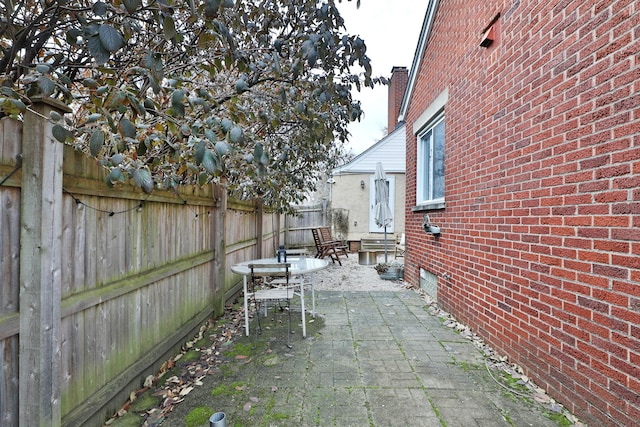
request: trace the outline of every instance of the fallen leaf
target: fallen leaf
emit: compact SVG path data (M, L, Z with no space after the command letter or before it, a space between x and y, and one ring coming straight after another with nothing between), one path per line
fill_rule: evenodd
M255 397L251 397L249 398L252 402L257 403L259 402L259 398Z
M245 412L249 412L250 411L252 406L251 402L246 402L243 408L243 409Z
M148 375L150 376L147 376L144 382L144 387L149 388L153 386L153 379L154 379L153 375Z
M548 403L550 400L549 396L545 394L543 394L535 393L533 396L534 400L540 403Z
M179 392L180 396L185 396L190 393L193 389L195 387L190 386L188 387L186 387Z
M271 390L272 392L276 392L278 390L277 386L272 386Z

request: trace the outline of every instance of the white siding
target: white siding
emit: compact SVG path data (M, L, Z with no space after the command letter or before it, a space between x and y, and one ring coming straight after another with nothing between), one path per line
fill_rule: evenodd
M381 162L386 173L406 173L406 126L403 124L395 129L392 133L383 138L368 149L356 157L349 163L333 170L333 175L359 173L375 173L376 162Z

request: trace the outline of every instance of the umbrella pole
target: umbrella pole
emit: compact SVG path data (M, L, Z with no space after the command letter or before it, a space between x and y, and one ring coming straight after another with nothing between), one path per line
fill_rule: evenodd
M385 263L389 262L388 261L387 248L387 228L385 224L384 231L384 243L385 259Z

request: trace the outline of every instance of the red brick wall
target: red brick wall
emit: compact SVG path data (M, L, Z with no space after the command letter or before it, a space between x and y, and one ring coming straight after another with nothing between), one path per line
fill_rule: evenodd
M529 376L590 425L640 425L640 404L640 3L630 0L583 1L452 0L441 1L407 113L407 246L405 279L417 287L420 267L439 275L438 302L471 327L499 351L524 367ZM441 226L442 234L438 239L420 229L423 212L415 212L416 138L412 131L414 121L446 87L450 93L445 109L445 209L428 211L432 222ZM488 48L479 47L482 31L498 12L498 40Z

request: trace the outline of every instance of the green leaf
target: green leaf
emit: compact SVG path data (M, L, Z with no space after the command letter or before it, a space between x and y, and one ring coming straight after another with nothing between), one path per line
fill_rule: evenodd
M220 0L205 0L205 10L204 8L205 17L209 18L209 19L213 18L217 15L220 4Z
M101 130L95 130L90 137L89 148L90 153L93 157L97 157L101 151L105 140L105 133Z
M114 28L107 24L102 24L99 28L99 38L102 45L108 52L113 52L118 50L125 44L123 36Z
M56 140L57 140L62 143L66 141L68 134L69 136L69 131L62 126L60 125L54 125L52 128L52 133Z
M232 143L237 144L242 142L244 138L243 137L243 131L241 127L235 126L230 130L229 134L229 138Z
M92 113L94 114L90 114L87 118L87 123L91 123L95 122L101 118L102 116L101 114L97 113Z
M96 88L98 87L98 83L94 79L90 78L85 78L82 83L86 87L92 88Z
M176 32L175 23L173 19L170 15L165 15L163 19L164 36L167 41L171 40L175 37L177 33Z
M233 124L233 123L230 119L226 118L223 118L221 122L221 126L224 133L226 133L232 128Z
M49 114L50 119L56 122L60 121L63 118L61 114L54 110L51 110Z
M171 100L171 104L172 108L183 107L182 103L185 97L185 95L184 91L180 90L175 90L172 95Z
M194 157L194 159L197 165L201 164L205 155L206 149L206 143L202 140L200 141L199 141L195 148Z
M87 46L91 55L95 59L98 64L102 64L106 63L109 59L110 55L108 50L103 46L98 35L90 35L87 41Z
M50 66L47 64L37 64L35 68L37 72L44 74L49 72L50 70Z
M97 2L92 6L92 10L97 16L102 16L106 15L107 11L107 5L103 2Z
M114 166L118 166L119 165L124 161L124 155L120 153L116 153L111 157L111 161Z
M217 158L210 150L206 150L202 161L202 165L206 171L210 174L214 174L216 170L220 169L219 168L219 162Z
M237 93L240 94L249 90L249 88L247 82L243 79L238 79L235 83L235 88Z
M224 141L217 141L215 145L215 149L219 156L223 156L227 154L229 151L229 145Z
M263 146L261 143L257 143L254 149L253 157L260 160L261 159L264 152Z
M133 178L136 185L142 188L145 193L150 194L153 190L154 184L149 170L145 167L146 168L133 169L131 173Z
M123 2L127 11L131 14L132 14L137 10L140 5L140 0L124 0Z
M54 91L55 90L55 86L54 82L50 79L44 76L40 76L38 79L38 86L42 94L47 97L51 95Z
M119 126L119 130L121 134L125 137L132 138L136 138L137 131L135 125L129 120L125 118L124 118L120 120Z
M107 177L107 179L111 184L115 184L118 182L122 182L126 179L125 178L120 168L113 168Z

